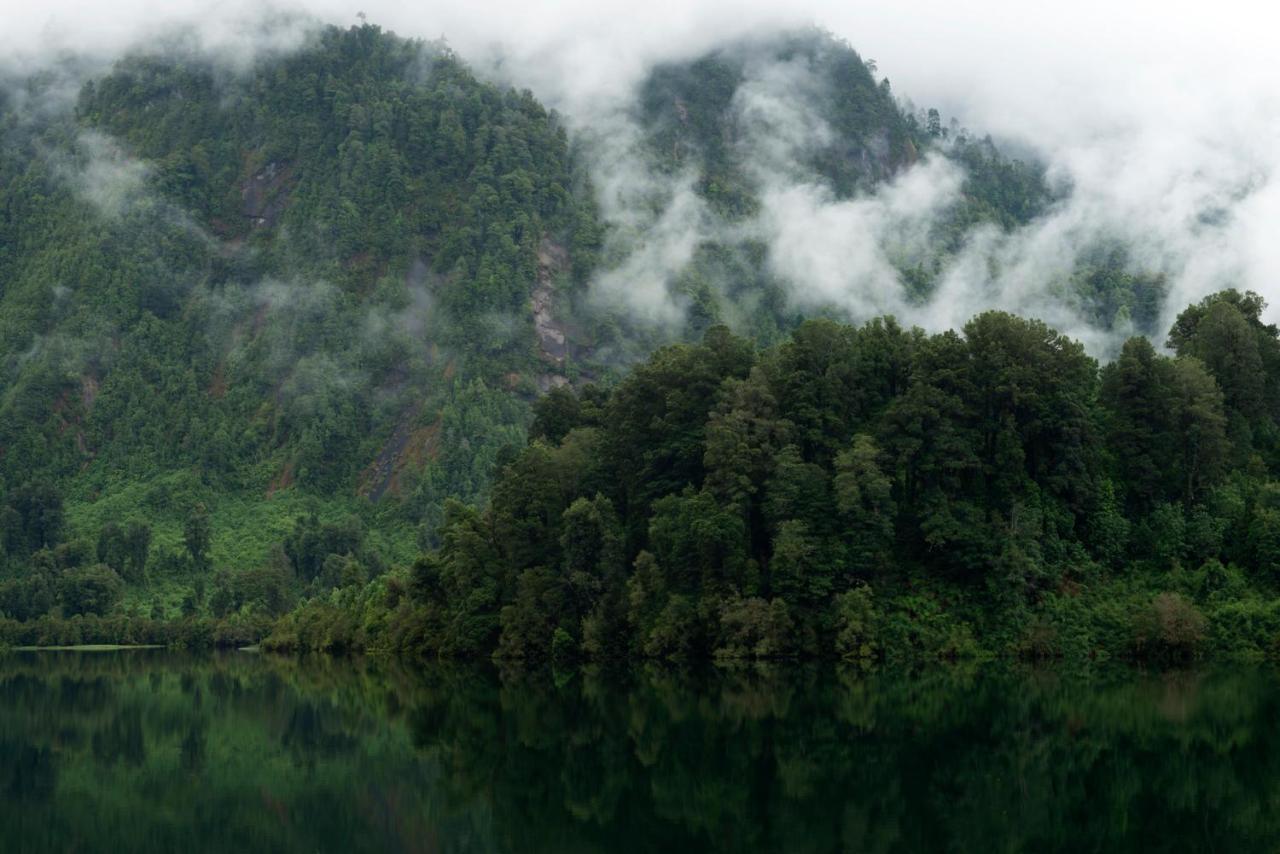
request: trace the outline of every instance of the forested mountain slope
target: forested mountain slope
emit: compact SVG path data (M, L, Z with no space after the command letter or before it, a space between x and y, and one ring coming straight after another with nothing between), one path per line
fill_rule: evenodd
M934 156L962 166L965 184L920 251L894 258L905 282L926 299L942 264L976 223L1006 230L1030 221L1055 202L1041 171L943 124L936 113L912 114L849 46L815 30L744 42L651 70L626 113L638 132L638 163L657 189L647 203L659 208L686 184L717 223L669 283L683 301L681 322L656 326L601 298L597 282L632 258L650 234L611 214L591 133L572 139L563 120L525 93L480 79L444 45L412 42L366 25L318 30L302 49L233 68L213 58L165 50L133 55L84 83L50 72L0 89L0 559L8 581L0 612L21 617L111 609L124 579L124 607L147 614L278 613L294 600L403 566L439 541L446 499L480 502L494 473L525 445L532 402L549 389L572 383L589 402L659 343L699 337L720 321L760 343L781 342L805 315L766 263L767 245L757 236L723 229L761 214L776 174L818 184L835 199L859 198ZM1132 277L1118 249L1068 285L1106 323L1121 309L1150 323L1159 281ZM796 133L804 116L820 118L815 134Z
M601 281L606 291L649 286L645 276L666 275L671 292L664 322L676 314L687 336L696 336L715 323L725 323L761 341L778 341L806 315L861 320L877 314L926 306L949 274L971 278L998 277L1012 260L995 253L978 264L991 268L977 277L964 272L962 254L1036 223L1072 193L1070 185L1051 185L1042 164L1005 156L993 142L938 114L901 101L877 68L847 45L816 29L738 40L691 60L658 64L646 75L622 123L611 121L598 134L639 138L630 148L606 141L605 214L619 224L604 243ZM1123 244L1104 241L1082 247L1077 262L1058 272L1024 271L1021 275L1056 277L1040 283L1073 316L1094 327L1157 335L1166 288L1163 277L1136 264ZM642 324L626 324L624 340L665 343ZM654 309L651 303L605 293L644 316ZM632 198L631 207L611 212L609 193ZM978 307L1003 304L999 292L975 297ZM810 229L848 247L813 245ZM644 166L616 162L621 153Z
M575 256L589 258L595 228L589 204L579 203L564 130L531 96L481 83L444 48L407 42L365 27L326 31L307 49L237 76L206 62L135 56L82 89L73 113L44 118L13 109L6 113L0 186L0 347L4 368L0 466L7 491L32 483L66 492L71 536L135 514L171 528L198 503L237 495L246 515L214 525L214 561L263 559L265 527L280 523L259 499L287 492L314 495L321 506L354 510L358 497L402 499L379 528L410 528L444 495L477 496L500 446L523 440L526 406L543 374L566 372L565 354L540 352L529 302L536 283L569 288ZM34 81L30 100L50 97ZM233 547L246 536L258 551Z

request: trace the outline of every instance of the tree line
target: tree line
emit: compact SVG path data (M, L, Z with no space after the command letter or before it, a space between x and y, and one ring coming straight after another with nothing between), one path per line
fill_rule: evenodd
M995 311L978 315L961 330L930 335L884 318L856 327L819 319L802 324L783 344L764 351L716 326L697 344L663 348L612 389L555 390L538 402L528 445L502 462L486 506L449 505L437 548L418 560L403 586L388 580L371 596L315 602L278 624L274 642L282 646L386 644L418 655L518 659L866 657L914 650L953 656L1005 649L1032 656L1082 652L1193 655L1210 643L1270 652L1279 628L1272 590L1280 563L1280 505L1275 481L1280 341L1258 295L1225 290L1179 314L1162 355L1146 338L1134 338L1102 369L1077 343L1038 322Z

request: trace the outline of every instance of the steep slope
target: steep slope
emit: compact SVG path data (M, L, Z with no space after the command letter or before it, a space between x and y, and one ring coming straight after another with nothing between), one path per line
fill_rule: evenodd
M157 547L180 555L182 520L202 500L213 509L214 563L257 562L286 531L306 494L322 516L354 511L403 545L385 544L393 556L413 553L412 529L447 495L474 496L486 481L499 447L523 439L528 399L549 367L538 351L532 303L537 282L543 312L553 290L580 278L570 259L590 251L593 215L568 190L575 182L564 129L533 97L480 82L445 47L405 41L367 27L322 30L304 50L236 73L192 57L133 56L82 88L74 111L6 110L0 152L0 484L48 483L67 496L68 534L94 538L99 525L138 516L157 524ZM374 521L357 492L403 498ZM559 247L553 281L538 259L548 245ZM50 104L55 93L36 82L28 104ZM395 478L358 477L381 464L399 472ZM235 517L221 497L236 496Z
M605 251L606 260L621 255L618 292L646 277L665 276L667 288L695 335L714 322L725 322L762 340L778 340L804 316L824 314L855 320L928 302L960 255L974 243L993 242L1037 221L1070 193L1071 187L1049 185L1043 165L1005 156L989 138L978 137L933 110L918 110L897 98L888 80L847 44L816 28L732 42L693 60L655 66L641 85L629 118L639 130L638 156L647 166L636 181L615 180L622 193L636 197L630 209L614 217L625 222L648 204L658 211L630 234L625 226ZM1117 326L1154 334L1164 281L1141 272L1117 246L1099 246L1055 284L1058 301L1098 328ZM861 250L811 245L801 221ZM648 251L652 259L641 271L626 269L633 258ZM884 256L880 268L852 269L872 256ZM844 289L860 294L854 307Z
M224 595L216 609L281 610L291 599L379 573L436 543L448 498L478 501L512 448L525 445L533 399L552 388L611 378L663 342L695 338L720 321L764 345L782 340L808 315L836 312L821 300L801 305L770 261L773 249L756 226L784 192L800 186L838 203L867 198L936 160L959 165L960 190L918 243L885 251L916 299L927 299L943 264L979 225L1008 231L1031 221L1054 203L1041 171L899 105L890 88L851 47L817 30L733 43L696 60L654 67L625 111L638 140L626 163L602 161L592 139L570 140L560 119L530 95L482 81L444 45L407 41L368 25L317 30L302 49L233 69L211 57L161 52L130 56L82 87L76 74L45 74L0 89L0 567L7 576L44 580L0 596L2 613L43 614L66 578L106 566L127 580L126 605L164 615L214 608L206 586ZM686 198L699 213L691 252L664 274L678 317L658 324L602 297L616 273L665 237L648 216ZM1136 288L1119 249L1064 286L1109 322L1122 314L1141 329L1159 305L1160 282ZM625 195L620 217L609 172L640 172L645 193Z

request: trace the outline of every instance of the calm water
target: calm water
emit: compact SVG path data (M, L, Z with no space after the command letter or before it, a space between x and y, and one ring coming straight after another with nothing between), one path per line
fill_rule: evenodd
M864 676L819 668L693 675L641 670L621 680L595 675L512 677L473 667L414 672L349 662L293 662L246 654L194 658L155 650L108 653L16 653L0 658L0 851L79 851L769 851L1280 851L1280 680L1274 672L1239 670L1153 675L1125 671L1086 679L1052 673L993 671Z

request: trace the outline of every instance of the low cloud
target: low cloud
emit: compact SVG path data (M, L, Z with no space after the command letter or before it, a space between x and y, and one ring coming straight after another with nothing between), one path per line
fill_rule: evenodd
M957 200L963 176L955 165L941 158L930 158L872 194L848 200L836 200L829 188L817 183L777 184L764 190L761 213L756 225L768 246L771 270L787 283L793 304L802 309L837 307L859 321L886 314L918 320L894 261L910 261L926 257L935 222Z
M1280 246L1271 235L1280 216L1280 91L1272 41L1280 13L1244 0L1226 0L1213 6L1147 1L1121 5L1095 0L1034 10L1008 0L974 6L923 0L908 12L899 4L804 1L781 9L766 0L639 5L608 0L572 0L553 9L518 3L405 5L379 0L363 6L369 20L407 36L447 40L485 75L528 88L560 112L578 137L596 140L593 180L612 232L594 294L657 327L679 324L686 306L673 285L705 241L763 240L770 270L786 283L795 305L836 305L856 319L888 310L933 329L957 324L978 309L999 307L1042 316L1106 354L1117 334L1095 326L1062 282L1100 241L1122 241L1133 270L1164 274L1169 291L1159 322L1165 326L1186 303L1223 286L1250 288L1269 298L1271 320L1280 319ZM811 86L804 67L784 62L752 69L737 109L765 204L758 219L729 226L710 215L687 174L655 175L645 161L624 106L654 63L688 59L725 42L766 30L816 24L849 41L915 103L935 107L1017 150L1032 152L1071 193L1040 219L1010 234L978 228L942 269L934 298L923 304L910 298L895 271L902 259L928 253L926 234L953 201L962 173L935 155L862 198L836 199L794 154L823 137L822 119L785 95ZM353 9L333 0L263 4L234 1L212 12L203 4L124 0L107 10L56 0L37 13L15 17L0 40L8 69L54 68L68 53L97 58L163 42L161 34L181 29L188 44L239 65L303 44L312 19L355 24ZM86 173L89 198L106 210L128 202L138 175L107 151L96 174Z
M84 131L79 135L77 149L73 154L55 159L60 174L78 196L89 203L103 216L117 221L148 198L147 183L149 169L143 162L129 156L109 136L93 131Z
M666 188L664 203L656 210L633 200L636 187L620 187L616 171L601 194L601 212L614 229L606 249L606 257L623 255L621 262L602 271L592 283L591 298L597 307L621 312L631 319L677 332L683 325L686 307L684 299L673 290L675 279L691 262L699 245L713 236L711 217L703 200L693 191L693 176L685 175ZM646 186L650 180L642 177L639 182Z

